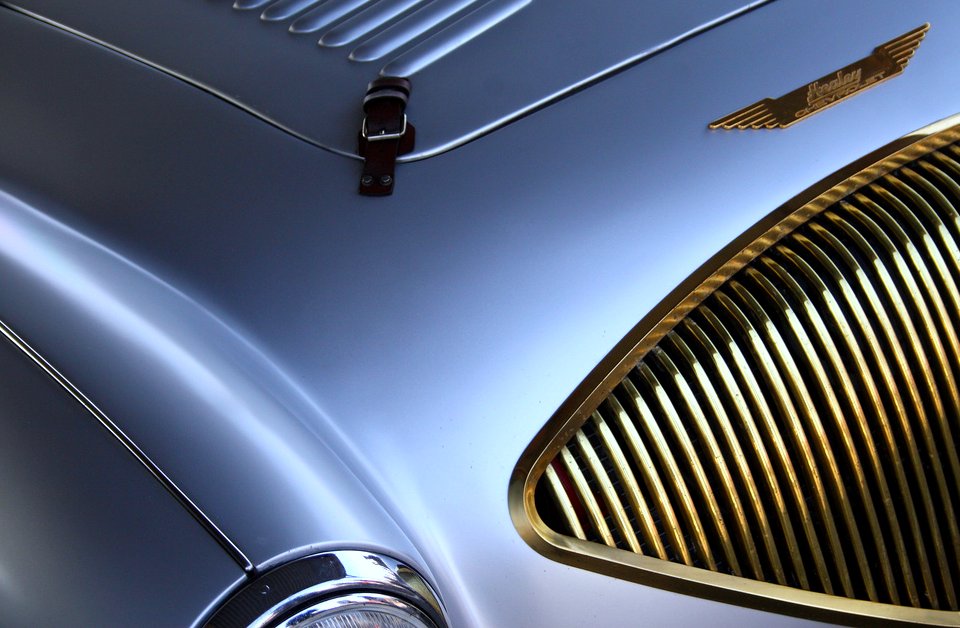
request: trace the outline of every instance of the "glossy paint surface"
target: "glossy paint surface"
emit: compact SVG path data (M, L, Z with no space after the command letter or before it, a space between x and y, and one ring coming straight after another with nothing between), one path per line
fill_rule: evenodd
M679 4L644 1L593 0L586 20L577 10L559 10L550 0L483 0L467 3L415 0L346 0L257 3L257 11L236 11L228 1L98 0L94 8L74 0L16 0L3 3L34 13L174 73L319 146L347 156L354 156L362 117L361 105L368 83L381 75L411 77L415 88L408 113L419 129L416 150L402 159L413 160L452 148L574 89L645 56L676 39L687 36L762 2L743 0L709 0ZM386 46L390 52L373 52L377 46Z
M84 392L181 486L206 511L210 500L221 505L206 514L256 562L314 542L345 539L358 546L385 541L401 555L410 552L405 538L330 446L340 441L335 425L259 352L193 300L135 263L22 202L4 194L0 198L0 228L4 242L0 257L5 293L1 318L60 370ZM114 62L119 58L8 11L0 11L0 20L8 29L0 44L5 63L0 71L14 85L41 75L51 80L50 109L32 108L28 101L7 100L5 112L14 121L5 139L15 166L49 182L60 177L67 190L112 195L127 185L142 186L99 159L100 151L92 146L86 158L76 154L78 136L62 135L66 102L89 100L102 110L73 127L83 135L86 124L118 122L91 75L73 73L73 67L55 78L67 56L83 67L87 54ZM140 107L152 109L150 80L158 77L134 64L120 64L134 81L112 103L124 109L132 104L127 95L140 93ZM135 219L152 210L147 206L108 201L99 208ZM101 127L98 133L124 143L141 131L132 127L119 131ZM173 177L157 184L189 193L190 177ZM37 64L17 67L22 45L33 46ZM194 137L211 130L202 115L195 118ZM190 100L167 111L176 118L190 112ZM28 149L53 140L44 156ZM207 113L217 111L220 103L208 98L199 102L211 107ZM148 166L128 153L121 161ZM108 188L93 179L100 175L111 177ZM44 138L32 122L43 118ZM156 146L157 139L142 138L145 146ZM31 155L56 162L37 163ZM196 94L184 85L180 95Z
M137 461L72 398L5 338L0 337L0 530L0 620L5 626L90 625L186 626L240 579L243 573Z
M797 620L628 583L554 563L533 551L516 535L507 508L507 484L520 453L563 400L635 323L705 260L777 206L823 177L899 136L960 111L960 79L953 66L960 22L950 2L809 3L783 0L763 7L447 154L399 167L396 195L381 200L355 196L358 164L312 147L181 82L19 16L0 13L0 186L12 195L0 217L19 221L27 250L0 240L3 275L16 278L0 306L0 314L104 406L258 564L269 562L286 549L350 544L381 547L412 559L436 584L454 625L684 625L803 624ZM929 20L931 31L904 75L781 132L708 132L707 122L766 96L778 96L868 53L873 47ZM75 290L39 248L65 226L73 230L56 243L71 271L96 282L97 292Z

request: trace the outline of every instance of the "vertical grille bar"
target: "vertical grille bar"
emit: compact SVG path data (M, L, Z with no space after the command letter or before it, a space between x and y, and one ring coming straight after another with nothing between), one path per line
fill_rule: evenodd
M643 363L638 368L640 375L652 391L654 399L658 402L661 414L666 420L675 443L674 448L679 449L683 463L689 474L693 476L695 485L699 491L697 497L701 502L705 502L710 516L708 520L712 525L714 534L719 541L720 548L733 573L740 575L740 570L726 524L699 455L695 449L686 428L681 422L679 415L669 395L657 376L647 364Z
M764 274L751 267L747 273L781 312L807 361L804 373L810 374L809 388L822 399L834 428L835 440L843 451L860 491L871 532L876 536L880 536L874 503L858 452L837 395L828 376L830 370L842 381L843 375L839 357L830 361L832 344L817 348L807 330L812 327L812 334L823 340L829 336L818 313L811 308L806 310L807 320L802 322L797 313L805 311L803 307L795 308ZM851 507L852 498L847 493L838 461L829 455L828 459L835 491L842 505L844 521L847 526L862 579L869 599L876 601L877 595L870 568L867 563L866 554ZM826 432L823 425L815 424L819 447L829 453ZM784 271L775 261L764 257L760 262L776 274ZM789 275L779 283L785 284L785 292L789 292L791 288L802 295L802 291ZM826 365L820 356L825 354L831 363ZM883 541L879 538L879 547L883 549ZM802 376L799 369L796 374L798 378ZM885 556L880 564L886 564ZM811 417L817 416L811 411Z
M867 393L866 401L870 402L872 410L883 416L884 412L878 389L870 374L870 369L854 337L854 331L833 296L810 266L787 246L779 245L776 250L812 288L813 293L821 296L833 328L839 331L835 335L830 333L830 325L820 317L821 309L790 272L771 259L764 259L763 263L772 269L802 307L811 323L834 372L838 379L846 405L852 413L862 449L869 459L871 474L880 494L879 502L884 506L885 521L891 530L897 555L902 557L906 554L905 546L881 459L854 379L844 362L842 351L846 352ZM900 599L886 542L874 509L876 504L867 488L865 509L889 599L898 604ZM858 485L867 487L868 483L858 462L856 466ZM912 581L908 562L901 562L899 566Z
M787 446L773 417L773 412L761 387L736 340L731 336L720 320L708 307L703 306L700 313L731 354L735 372L745 383L750 401L760 417L765 439L756 441L759 445L766 441L772 443L779 469L789 489L790 507L798 511L801 526L810 547L816 550L812 555L818 573L825 584L827 591L831 588L817 537L801 486ZM801 587L807 589L811 587L799 546L793 531L792 515L778 487L776 477L771 469L771 478L767 480L778 499L778 511L787 540L795 576ZM763 450L755 444L757 450Z
M889 372L889 384L897 413L902 439L910 456L911 467L916 479L913 485L920 491L927 528L938 535L936 529L930 527L935 515L928 479L922 463L911 417L916 417L921 424L926 424L925 411L907 359L885 307L866 273L846 247L829 231L818 224L811 224L811 230L824 242L825 250L816 249L824 256L820 260L825 264L832 263L831 259L837 259L854 278L856 286L867 300L869 311L862 307L863 318L862 323L865 327L879 325L885 345L874 347L873 356L877 364L886 366L892 357L894 364L886 367ZM918 562L924 581L924 590L934 590L933 577L924 549L926 533L920 533L913 538L921 558ZM905 394L911 404L909 410L900 403L901 394ZM849 298L859 303L860 296L851 291ZM895 375L905 383L902 387L894 383ZM805 239L798 238L802 243L806 243Z
M635 425L615 395L611 394L607 400L614 413L614 421L626 441L635 461L638 465L639 471L648 490L653 496L650 508L659 513L665 527L668 540L675 550L679 552L681 560L684 564L691 565L693 564L679 521L676 516L672 504L652 458Z
M960 146L950 145L910 161L818 211L756 256L704 297L660 337L588 418L543 476L560 526L576 536L691 566L851 598L936 610L960 610L960 292Z
M581 499L585 507L592 528L599 536L602 542L611 547L616 547L616 543L606 522L599 504L582 470L568 447L564 447L560 455L565 471L571 478L576 489L577 496Z
M736 381L733 374L707 334L691 319L687 319L682 324L693 337L693 341L708 354L735 413L734 418L744 427L747 447L753 447L765 484L776 505L775 512L780 525L780 530L787 543L794 568L803 573L802 561L782 493L766 449L745 399L745 395ZM714 391L706 368L697 362L696 373L703 388L712 390L708 394L714 407L715 419L724 424L724 431L729 440L744 482L750 494L755 516L760 523L760 532L768 560L772 566L775 581L779 584L787 583L780 553L765 509L764 498L754 478L749 463L731 422L726 415L726 411L718 393Z
M835 568L845 595L852 596L853 592L848 570L844 569L844 547L840 540L837 518L833 511L837 507L830 499L827 483L840 493L839 506L845 521L849 521L851 517L842 481L831 445L827 438L817 410L790 348L769 314L746 286L735 280L730 282L731 289L756 320L756 327L762 337L768 351L774 357L778 371L783 374L786 385L782 399L787 399L787 390L793 393L787 417L790 421L789 427L808 464L809 478L814 496L818 504ZM856 553L862 552L862 546L857 529L850 524L849 530Z
M659 531L630 468L626 458L610 428L598 411L593 413L592 418L600 438L613 463L617 477L624 489L632 509L636 514L640 528L640 532L646 544L654 550L656 556L663 559L667 558L665 549L660 539Z
M553 498L559 506L564 518L566 524L575 537L581 540L586 540L586 535L582 526L575 508L568 492L557 472L554 465L550 465L545 471L545 477L553 496Z
M685 518L685 523L694 541L694 547L688 549L697 551L701 560L705 562L708 569L716 570L717 566L713 556L712 546L706 537L705 531L692 497L680 468L671 451L657 421L646 402L630 379L625 379L622 384L633 407L639 414L640 424L657 455L659 465L666 467L671 488L675 491L681 511ZM693 565L692 552L688 552L685 563Z
M739 501L736 485L743 486L748 496L752 513L759 523L762 535L767 538L771 532L752 474L734 429L727 417L718 395L705 371L691 350L678 334L672 332L666 337L688 368L693 371L694 379L689 385L677 374L679 384L684 387L684 397L692 412L697 405L697 398L691 386L698 385L700 394L707 400L703 411L709 411L711 421L717 424L722 439L732 461L738 480L735 484L731 474L723 462L726 454L721 452L718 442L713 438L712 429L706 422L706 412L701 418L700 422L704 440L708 442L709 452L725 481L735 508L738 537L746 550L754 577L761 580L765 579L753 530L747 520L747 515ZM774 554L770 560L776 565L775 570L781 570L778 557Z
M737 329L749 340L752 351L759 359L757 363L766 389L764 396L772 399L779 415L788 421L783 426L776 424L771 427L773 431L786 431L787 440L799 455L804 475L798 477L794 496L806 506L806 497L799 483L803 481L809 484L817 510L818 518L825 529L828 543L832 549L830 554L836 561L841 552L834 516L821 480L821 474L804 430L799 420L800 414L788 392L788 388L778 364L771 353L767 341L734 301L723 292L717 291L714 296L718 302L734 320ZM827 569L826 554L820 551L820 542L814 529L814 521L809 512L803 517L809 541L819 549L813 556L819 578L824 590L829 593L833 592L832 578Z
M639 552L640 546L623 505L620 501L612 481L605 469L595 449L581 429L575 436L576 441L599 490L606 507L603 511L609 514L614 524L612 530L616 530L621 536L626 538L626 542L632 551Z

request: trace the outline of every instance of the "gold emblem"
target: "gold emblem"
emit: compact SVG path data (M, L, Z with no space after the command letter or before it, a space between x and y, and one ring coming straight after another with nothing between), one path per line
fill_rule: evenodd
M721 118L709 124L709 128L738 129L785 128L797 122L902 72L922 41L930 25L926 24L875 48L872 54L845 67L775 99L767 98Z

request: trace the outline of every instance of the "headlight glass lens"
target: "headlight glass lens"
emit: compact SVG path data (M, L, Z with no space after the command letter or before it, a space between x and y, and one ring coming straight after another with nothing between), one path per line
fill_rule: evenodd
M326 600L302 610L279 624L276 628L436 628L435 624L417 608L400 599L387 595L372 593L357 593Z

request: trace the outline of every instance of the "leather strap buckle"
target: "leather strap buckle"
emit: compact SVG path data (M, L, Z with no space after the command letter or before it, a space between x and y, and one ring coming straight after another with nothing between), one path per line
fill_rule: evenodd
M370 196L383 196L392 194L395 180L394 174L397 156L413 151L415 140L415 128L408 121L405 111L411 88L410 80L396 77L382 77L370 83L363 103L364 117L359 135L359 155L364 158L364 166L358 190L360 194Z
M367 123L367 118L365 117L362 125L361 134L362 138L370 142L387 140L392 139L401 139L407 130L408 122L406 114L404 114L402 120L402 125L398 132L388 132L385 128L372 135L368 132Z

